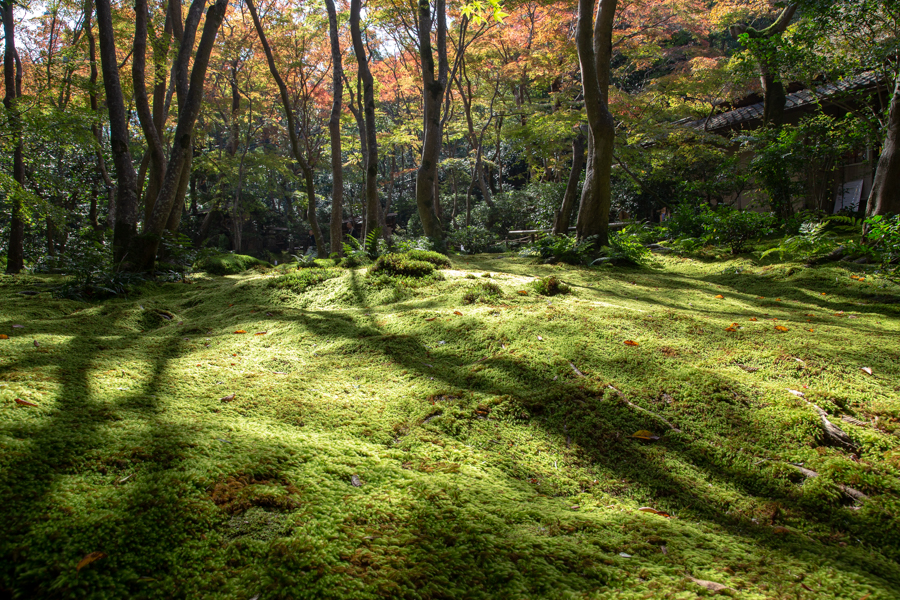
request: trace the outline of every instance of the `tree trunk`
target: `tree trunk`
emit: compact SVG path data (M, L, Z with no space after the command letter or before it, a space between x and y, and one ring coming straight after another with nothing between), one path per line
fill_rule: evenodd
M247 7L251 14L252 19L265 54L270 73L278 86L283 108L285 110L291 149L293 155L303 174L306 187L308 202L307 214L314 237L319 258L326 258L324 243L321 237L321 232L317 222L315 194L312 167L303 155L300 149L295 118L287 88L278 70L273 53L266 37L253 0L245 0Z
M866 216L893 214L900 214L900 146L900 90L900 76L895 80L895 85L890 105L887 130L866 209Z
M96 0L96 7L102 72L110 123L110 140L117 181L113 243L114 262L122 266L127 258L131 264L139 260L132 250L136 240L138 216L137 180L129 147L128 120L121 85L115 45L110 0Z
M343 184L341 134L340 118L342 109L343 92L342 69L342 58L338 34L336 10L333 0L325 0L329 18L329 31L333 72L332 76L333 90L333 98L332 109L329 120L329 130L331 153L332 183L332 209L330 223L330 251L340 256L343 252L342 241L343 206Z
M584 157L585 139L582 133L579 132L572 144L573 152L572 166L562 202L561 206L556 216L552 232L555 235L562 235L567 234L570 226L570 219L574 206L581 174L584 164Z
M378 218L382 213L379 204L377 185L378 167L378 152L375 117L374 82L362 38L360 27L361 0L351 0L349 21L354 52L357 60L359 76L363 84L363 102L365 119L366 147L366 184L365 189L366 219L363 225L362 237L364 241L369 232L380 226L382 230L382 236L387 238L383 220Z
M447 56L446 35L447 29L445 0L436 0L436 7L438 68L436 72L431 42L431 28L432 16L428 0L418 0L418 41L423 83L423 138L421 164L417 172L416 183L416 202L424 233L441 249L444 245L444 233L435 211L435 194L442 139L441 122L441 109L443 97L447 86L449 67Z
M166 168L162 184L149 217L145 222L142 234L142 242L137 266L143 270L148 270L152 268L159 247L160 237L164 232L169 221L179 190L187 187L182 185L182 174L191 157L193 129L200 111L206 73L214 43L228 4L228 0L217 0L208 10L201 37L196 53L186 94L179 96L180 105L179 116L174 136L172 149ZM193 42L193 36L185 36L180 47L178 61L191 52L191 47L186 45L188 41ZM195 0L195 4L204 0Z
M12 274L19 273L24 267L24 201L23 197L25 177L23 154L22 125L18 107L18 98L21 93L21 66L17 59L17 53L15 45L15 24L12 0L5 0L0 6L5 38L4 61L4 84L5 90L4 103L11 132L14 138L13 161L13 178L18 188L10 194L12 207L6 273Z
M593 0L579 0L578 21L576 31L576 42L581 71L587 117L589 126L587 167L576 226L578 240L597 235L596 247L607 245L611 195L610 180L614 146L615 124L608 107L608 93L612 47L612 32L617 0L600 0L595 24L593 16Z

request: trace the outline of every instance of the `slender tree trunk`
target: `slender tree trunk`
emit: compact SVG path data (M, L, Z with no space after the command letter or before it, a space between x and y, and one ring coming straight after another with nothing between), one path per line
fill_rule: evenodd
M315 193L312 167L307 159L303 155L300 148L295 118L287 88L278 70L273 53L266 37L253 0L244 0L249 10L266 57L270 73L278 86L283 108L286 114L291 150L295 160L301 169L305 182L308 202L307 215L317 248L317 253L320 258L327 256L317 219Z
M890 104L887 131L877 166L872 189L868 199L866 212L867 216L893 214L900 214L900 76L896 80Z
M342 108L343 93L342 68L342 58L338 34L336 10L333 0L325 0L329 18L329 31L333 72L332 76L333 90L333 98L332 109L329 120L329 130L331 154L332 182L332 209L330 223L330 252L339 256L343 253L342 240L343 206L343 183L341 133L340 119Z
M424 92L423 97L423 138L421 162L416 176L416 203L425 234L441 249L444 244L444 233L435 210L436 198L437 171L440 158L442 137L441 112L443 97L447 87L449 68L447 54L446 37L447 29L445 0L436 0L437 42L438 63L436 71L431 39L431 28L432 16L428 0L418 0L418 40Z
M597 236L597 247L607 245L611 192L610 182L614 143L615 123L608 107L608 93L612 44L612 32L617 0L600 0L595 24L593 0L579 0L576 42L580 63L586 110L589 126L587 167L576 226L578 239Z
M13 178L19 187L10 196L12 206L6 272L11 274L18 273L24 268L24 205L23 196L25 177L21 118L17 104L21 89L21 67L17 59L17 51L15 45L15 24L12 0L5 0L0 4L5 38L4 61L4 79L5 95L3 100L14 141L13 158Z
M570 226L570 218L575 204L581 173L584 166L584 157L585 139L582 133L579 132L572 144L573 154L572 166L563 198L561 206L556 216L552 232L555 235L562 235L567 234Z
M374 90L374 79L371 73L360 28L361 0L351 0L350 9L350 28L354 52L357 60L359 76L363 84L363 104L365 119L366 144L367 148L365 169L366 173L365 199L366 209L366 219L363 225L363 239L378 226L382 226L382 236L388 239L383 222L379 222L379 215L383 214L380 209L377 186L378 166L378 150L376 132Z
M96 0L101 67L110 122L110 140L117 181L117 187L113 241L114 261L121 266L127 258L130 263L138 262L138 257L132 252L137 233L138 206L137 180L129 147L128 120L119 75L111 13L110 0Z

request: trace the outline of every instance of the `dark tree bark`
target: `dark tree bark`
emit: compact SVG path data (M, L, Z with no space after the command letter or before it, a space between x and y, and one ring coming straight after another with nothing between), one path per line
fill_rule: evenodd
M329 18L329 31L333 72L332 76L333 90L333 98L332 109L329 120L329 128L331 155L332 183L332 210L330 222L330 252L342 255L343 187L342 156L340 118L342 109L343 91L343 79L342 58L338 34L336 9L333 0L326 0L326 6Z
M11 274L18 273L24 268L24 204L22 194L24 190L25 174L23 155L22 124L17 101L21 93L21 65L18 60L15 42L15 24L12 0L4 0L0 5L5 38L4 61L4 82L5 90L4 103L11 132L14 137L13 162L13 178L19 189L11 195L12 206L6 272Z
M866 212L867 216L893 214L900 214L900 146L900 101L900 77L897 76L890 104L887 131L877 166L872 189L868 199Z
M608 230L611 199L610 180L614 146L615 124L608 106L608 93L612 47L612 32L617 0L599 0L596 22L594 22L594 0L579 0L579 7L576 31L576 42L580 63L586 111L589 126L587 167L576 226L577 235L580 240L592 236L598 236L597 248L608 244Z
M186 94L179 93L179 116L173 140L172 148L160 189L149 217L144 224L139 262L139 269L148 270L153 267L160 242L160 237L166 229L174 208L181 212L181 207L174 207L179 191L183 194L187 187L187 180L183 175L184 170L191 160L193 129L200 111L207 68L216 37L228 4L228 0L218 0L208 9L200 41L196 51ZM183 74L176 77L176 91L183 90L185 86L187 59L190 55L193 44L193 36L184 35L176 64L184 64ZM202 4L204 0L195 0L193 4Z
M382 214L377 187L378 165L378 149L376 133L374 92L374 79L371 73L365 47L362 38L360 27L361 0L351 0L349 21L354 53L357 60L359 76L363 85L363 104L366 144L365 164L366 174L365 196L366 202L366 216L361 237L365 240L369 232L380 226L382 230L382 234L386 239L387 233L382 219L378 219Z
M136 263L138 258L133 251L137 233L138 211L137 177L135 172L129 147L128 121L120 79L114 39L110 0L96 0L101 67L110 122L110 141L117 181L116 207L113 239L114 261L122 266L127 258L130 263Z
M751 49L760 67L760 78L764 93L764 112L763 121L765 125L780 126L783 122L786 99L786 93L780 77L777 53L770 48L765 48L765 41L780 35L786 30L798 7L795 2L785 7L775 22L764 30L757 30L742 24L732 26L729 31L736 40L742 34L746 33L751 40ZM758 44L762 47L753 47L754 43Z
M447 52L447 25L445 0L436 0L435 6L437 30L436 40L438 59L437 70L435 63L431 39L431 29L432 17L429 0L418 0L418 17L417 30L420 59L423 81L423 138L421 162L416 177L416 199L418 211L425 235L435 242L438 247L444 247L444 232L435 210L437 204L436 189L442 140L441 109L448 82L449 68Z
M570 226L570 218L573 211L578 190L578 185L581 173L584 166L585 137L580 131L572 143L573 155L572 166L563 198L560 208L556 215L552 232L555 235L560 235L567 234Z
M316 244L318 257L324 258L326 254L316 214L316 205L312 166L304 156L300 149L295 118L287 88L278 70L273 53L266 37L253 0L244 0L249 10L266 57L269 70L279 89L280 96L286 116L291 149L293 156L303 175L307 193L308 204L307 215Z
M93 0L86 0L85 7L85 22L84 27L88 41L90 66L89 91L89 99L91 111L95 117L91 125L92 134L96 142L95 155L98 169L104 181L107 190L108 200L107 215L105 225L106 229L113 229L115 221L117 188L109 174L102 151L102 132L100 127L99 104L96 91L99 74L97 67L96 44L96 39L93 32L92 21L94 9Z

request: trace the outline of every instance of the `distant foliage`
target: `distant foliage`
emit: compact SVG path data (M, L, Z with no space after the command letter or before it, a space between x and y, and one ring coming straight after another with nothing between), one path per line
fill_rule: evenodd
M729 207L720 207L716 210L708 209L704 212L703 228L705 240L716 245L728 246L734 255L744 251L748 242L773 233L776 222L774 214L749 211L743 211Z
M765 258L773 254L778 254L780 259L790 258L801 259L808 261L826 254L836 249L840 242L838 238L839 233L845 234L859 231L861 224L858 220L845 216L837 215L823 218L812 218L802 223L797 234L785 237L778 245L763 252L759 258Z
M491 252L498 252L502 251L501 242L498 235L481 227L469 226L450 232L447 237L449 247L456 251L465 254L473 254Z
M549 259L570 264L585 264L593 251L596 240L593 236L579 241L575 235L545 235L534 242L524 247L518 254L523 257L537 258L545 260Z
M876 215L865 219L866 232L864 242L860 244L851 244L851 252L865 255L880 264L884 272L891 276L897 275L900 270L900 215L886 216Z

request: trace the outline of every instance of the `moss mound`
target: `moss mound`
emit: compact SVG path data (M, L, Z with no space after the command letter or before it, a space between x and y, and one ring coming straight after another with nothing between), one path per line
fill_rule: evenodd
M222 254L220 255L210 256L203 260L197 265L199 269L215 275L232 275L241 273L255 266L271 268L271 264L251 256L236 254Z
M540 295L548 296L552 296L560 294L567 294L571 291L569 287L555 276L550 276L540 278L531 283L531 286L534 291Z
M473 286L466 291L462 298L463 304L472 304L479 302L493 303L501 299L503 295L502 289L496 283L490 282L482 282Z
M445 255L432 251L413 249L415 250L410 250L404 254L413 260L422 261L430 263L436 268L439 269L447 268L451 267L451 262Z
M410 277L425 277L433 274L435 270L435 265L431 262L412 258L410 254L404 253L391 253L380 256L371 267L369 271L373 274L387 274L395 276Z
M306 268L302 268L277 277L269 281L267 285L272 288L285 289L298 293L302 293L309 288L341 275L340 271L336 269Z

